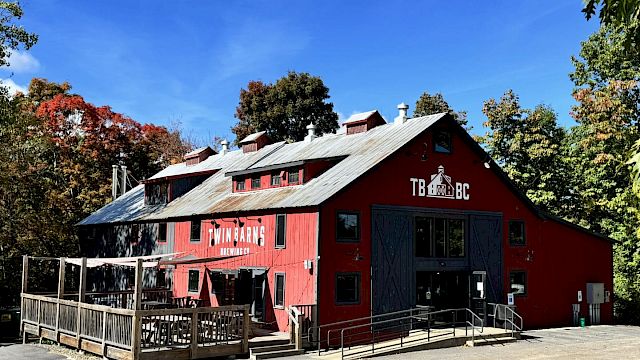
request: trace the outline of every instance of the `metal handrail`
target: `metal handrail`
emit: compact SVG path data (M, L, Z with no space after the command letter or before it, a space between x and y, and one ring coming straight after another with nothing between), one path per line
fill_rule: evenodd
M472 320L470 323L465 317L465 336L467 333L467 325L471 325L472 331L472 342L475 342L475 331L476 327L480 328L480 333L483 333L484 329L483 320L476 314L468 308L458 308L454 309L450 309L433 311L417 316L412 314L408 316L386 320L351 326L346 328L329 330L327 334L328 340L330 332L340 330L341 347L341 358L344 358L344 331L356 329L362 327L371 327L375 325L380 325L388 323L411 319L424 320L426 319L428 327L427 334L427 341L430 341L431 321L431 316L443 313L453 313L453 322L447 324L452 324L453 335L455 336L455 328L458 323L456 313L460 311L464 311L470 314ZM478 319L482 325L478 326L475 325L475 320ZM372 343L372 351L374 351L375 337L374 333L374 340ZM400 336L400 343L402 348L403 342L403 336ZM412 312L417 309L409 309L408 311ZM389 315L394 313L390 313L388 314L380 314L383 315Z
M314 329L317 330L318 341L318 351L320 354L321 348L321 328L333 327L337 325L346 324L361 321L367 320L371 321L376 318L394 315L398 315L403 314L408 312L412 314L413 310L419 310L423 311L425 307L417 307L414 308L392 312L381 314L358 318L347 320L321 325L310 327L308 331L308 337L309 341L313 341L312 340L311 334ZM329 339L329 333L331 332L331 328L327 333L327 346L330 346ZM367 323L370 324L371 322Z
M496 328L496 321L497 317L498 309L504 308L504 312L505 316L504 321L504 329L507 333L507 324L508 322L511 326L512 337L516 330L521 332L524 327L523 319L514 309L507 305L503 304L491 303L487 304L493 307L493 313L489 316L493 316L493 324ZM517 318L519 321L519 325L515 324L514 318ZM510 318L508 315L510 312Z

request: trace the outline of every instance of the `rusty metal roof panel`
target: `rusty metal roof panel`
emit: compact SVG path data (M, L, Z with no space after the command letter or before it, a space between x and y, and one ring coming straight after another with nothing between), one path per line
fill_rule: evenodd
M319 205L406 144L444 116L443 113L408 120L405 124L387 124L376 127L366 132L351 135L331 134L317 138L310 142L303 141L290 144L279 143L268 145L254 153L230 152L225 155L219 154L212 156L201 164L208 163L207 169L221 169L189 192L165 206L148 210L143 206L143 191L136 193L140 200L131 203L122 201L123 208L116 210L109 210L109 206L117 204L120 199L93 214L82 222L101 220L100 222L112 222L127 218L131 221L150 221L199 215L271 209L314 206ZM282 164L304 160L341 157L345 157L319 176L302 185L236 193L232 193L232 178L224 173ZM128 217L120 216L97 216L105 213L123 214L130 210L132 215ZM169 176L161 172L153 177Z

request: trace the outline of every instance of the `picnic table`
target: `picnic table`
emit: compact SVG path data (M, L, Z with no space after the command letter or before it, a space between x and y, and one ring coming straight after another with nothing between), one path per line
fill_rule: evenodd
M157 309L163 309L170 308L172 304L170 303L160 301L152 300L146 300L148 301L143 301L141 302L142 308L146 310Z

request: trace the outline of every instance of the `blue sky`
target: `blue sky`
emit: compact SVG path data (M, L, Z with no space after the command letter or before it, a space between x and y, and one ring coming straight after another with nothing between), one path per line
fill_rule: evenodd
M239 92L251 80L275 81L289 70L310 73L321 77L329 88L335 111L345 118L356 112L378 109L389 121L397 115L396 105L404 101L412 107L422 91L441 92L454 109L468 111L474 134L483 132L482 102L489 98L499 97L509 88L515 89L525 107L545 103L555 108L562 124L571 124L570 115L572 85L567 74L572 70L570 56L578 53L580 45L598 26L597 20L586 22L580 11L583 2L578 0L512 1L305 1L81 1L23 0L23 26L41 36L38 44L27 54L14 54L12 71L0 70L0 77L25 88L32 77L43 77L56 82L69 81L74 91L96 105L108 105L140 122L169 125L179 119L186 134L203 142L216 135L233 139L230 129Z

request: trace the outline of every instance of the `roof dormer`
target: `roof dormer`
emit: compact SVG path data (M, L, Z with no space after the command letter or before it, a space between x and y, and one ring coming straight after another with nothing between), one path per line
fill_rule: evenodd
M259 150L270 143L270 140L265 131L260 131L262 132L257 132L246 137L238 143L242 146L243 153L255 152Z
M196 149L183 156L187 166L195 165L205 160L210 156L216 154L216 151L212 149L208 146Z
M386 122L379 112L376 110L355 114L349 117L349 119L342 124L346 127L346 133L347 135L365 132L377 126L386 124Z

